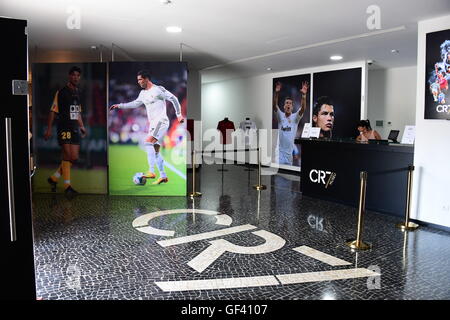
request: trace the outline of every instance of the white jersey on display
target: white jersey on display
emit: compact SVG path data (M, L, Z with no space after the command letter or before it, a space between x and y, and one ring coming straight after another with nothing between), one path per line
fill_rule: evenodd
M119 108L123 109L132 108L136 108L145 105L147 113L148 119L151 123L156 123L160 121L169 121L167 116L166 105L166 100L169 100L175 108L176 114L177 116L181 116L181 107L177 98L177 97L163 87L161 86L154 85L149 89L141 90L137 99L131 102L118 104Z
M247 131L251 129L256 129L256 125L254 121L250 120L246 120L241 122L240 121L239 128L245 131Z
M285 113L278 109L277 112L279 136L279 152L280 156L279 163L284 164L292 164L292 156L294 148L294 140L297 133L298 125L303 115L299 117L299 111L291 114L290 116L286 117Z
M251 145L255 140L256 142L256 131L257 127L255 122L251 120L247 120L240 122L239 127L242 131L243 135L243 143L247 146Z

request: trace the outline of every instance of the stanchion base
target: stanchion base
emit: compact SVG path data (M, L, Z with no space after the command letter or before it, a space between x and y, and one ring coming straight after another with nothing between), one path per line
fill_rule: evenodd
M268 188L264 185L254 185L253 188L257 190L265 190Z
M201 197L202 195L202 193L198 192L192 192L194 193L190 193L189 196L192 198L197 197Z
M405 223L399 223L395 226L403 231L413 231L420 227L419 226L419 225L412 222L408 222L407 226Z
M368 243L363 243L365 242L360 241L359 245L358 245L356 240L347 240L346 243L346 245L353 249L360 250L368 250L372 248L372 245Z

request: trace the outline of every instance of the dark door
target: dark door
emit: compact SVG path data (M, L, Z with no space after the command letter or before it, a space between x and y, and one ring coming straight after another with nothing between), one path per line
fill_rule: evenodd
M27 80L27 48L26 21L12 19L0 18L0 24L2 47L2 57L0 61L0 177L0 270L1 279L0 299L17 299L36 300L34 263L31 199L29 161L29 135L27 95L13 95L12 80Z

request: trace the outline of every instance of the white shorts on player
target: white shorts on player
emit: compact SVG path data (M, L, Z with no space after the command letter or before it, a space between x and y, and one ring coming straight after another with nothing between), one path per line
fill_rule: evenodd
M145 143L146 144L150 143L150 138L153 137L158 141L154 144L157 144L162 145L164 137L166 134L168 130L169 126L169 122L165 119L161 119L161 120L150 123L150 127L149 130Z
M170 101L174 108L179 122L183 121L181 114L181 106L177 97L163 87L155 85L151 82L147 71L140 71L137 76L138 82L142 89L139 94L136 100L130 102L113 105L114 108L126 109L137 108L143 105L145 106L150 127L146 138L144 144L147 155L149 170L145 177L150 178L155 178L154 165L156 164L160 172L160 178L154 184L166 183L168 180L164 168L164 160L160 152L160 147L169 128L169 121L166 110L166 101Z

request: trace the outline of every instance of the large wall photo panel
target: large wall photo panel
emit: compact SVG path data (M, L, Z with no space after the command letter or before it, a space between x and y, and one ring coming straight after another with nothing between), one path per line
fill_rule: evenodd
M33 178L33 192L62 192L67 191L68 186L80 193L106 194L107 190L106 117L106 63L39 63L32 66L32 95L33 151L37 166L36 173Z
M301 159L301 145L293 143L295 139L301 137L304 125L310 122L310 89L311 75L309 74L291 76L277 78L273 78L272 114L272 129L277 130L277 139L273 146L274 163L286 166L300 167Z
M111 195L182 196L186 196L186 125L187 91L187 64L182 62L114 62L109 64L109 104L110 108L108 117L109 135L108 159L109 163L109 190Z
M312 122L312 127L321 127L321 137L333 139L338 138L354 138L358 136L357 124L361 116L361 102L362 68L353 68L347 69L315 73L313 76L313 99Z
M450 29L438 32L428 33L426 37L426 72L425 95L425 119L450 119L450 98L448 89L450 78Z

